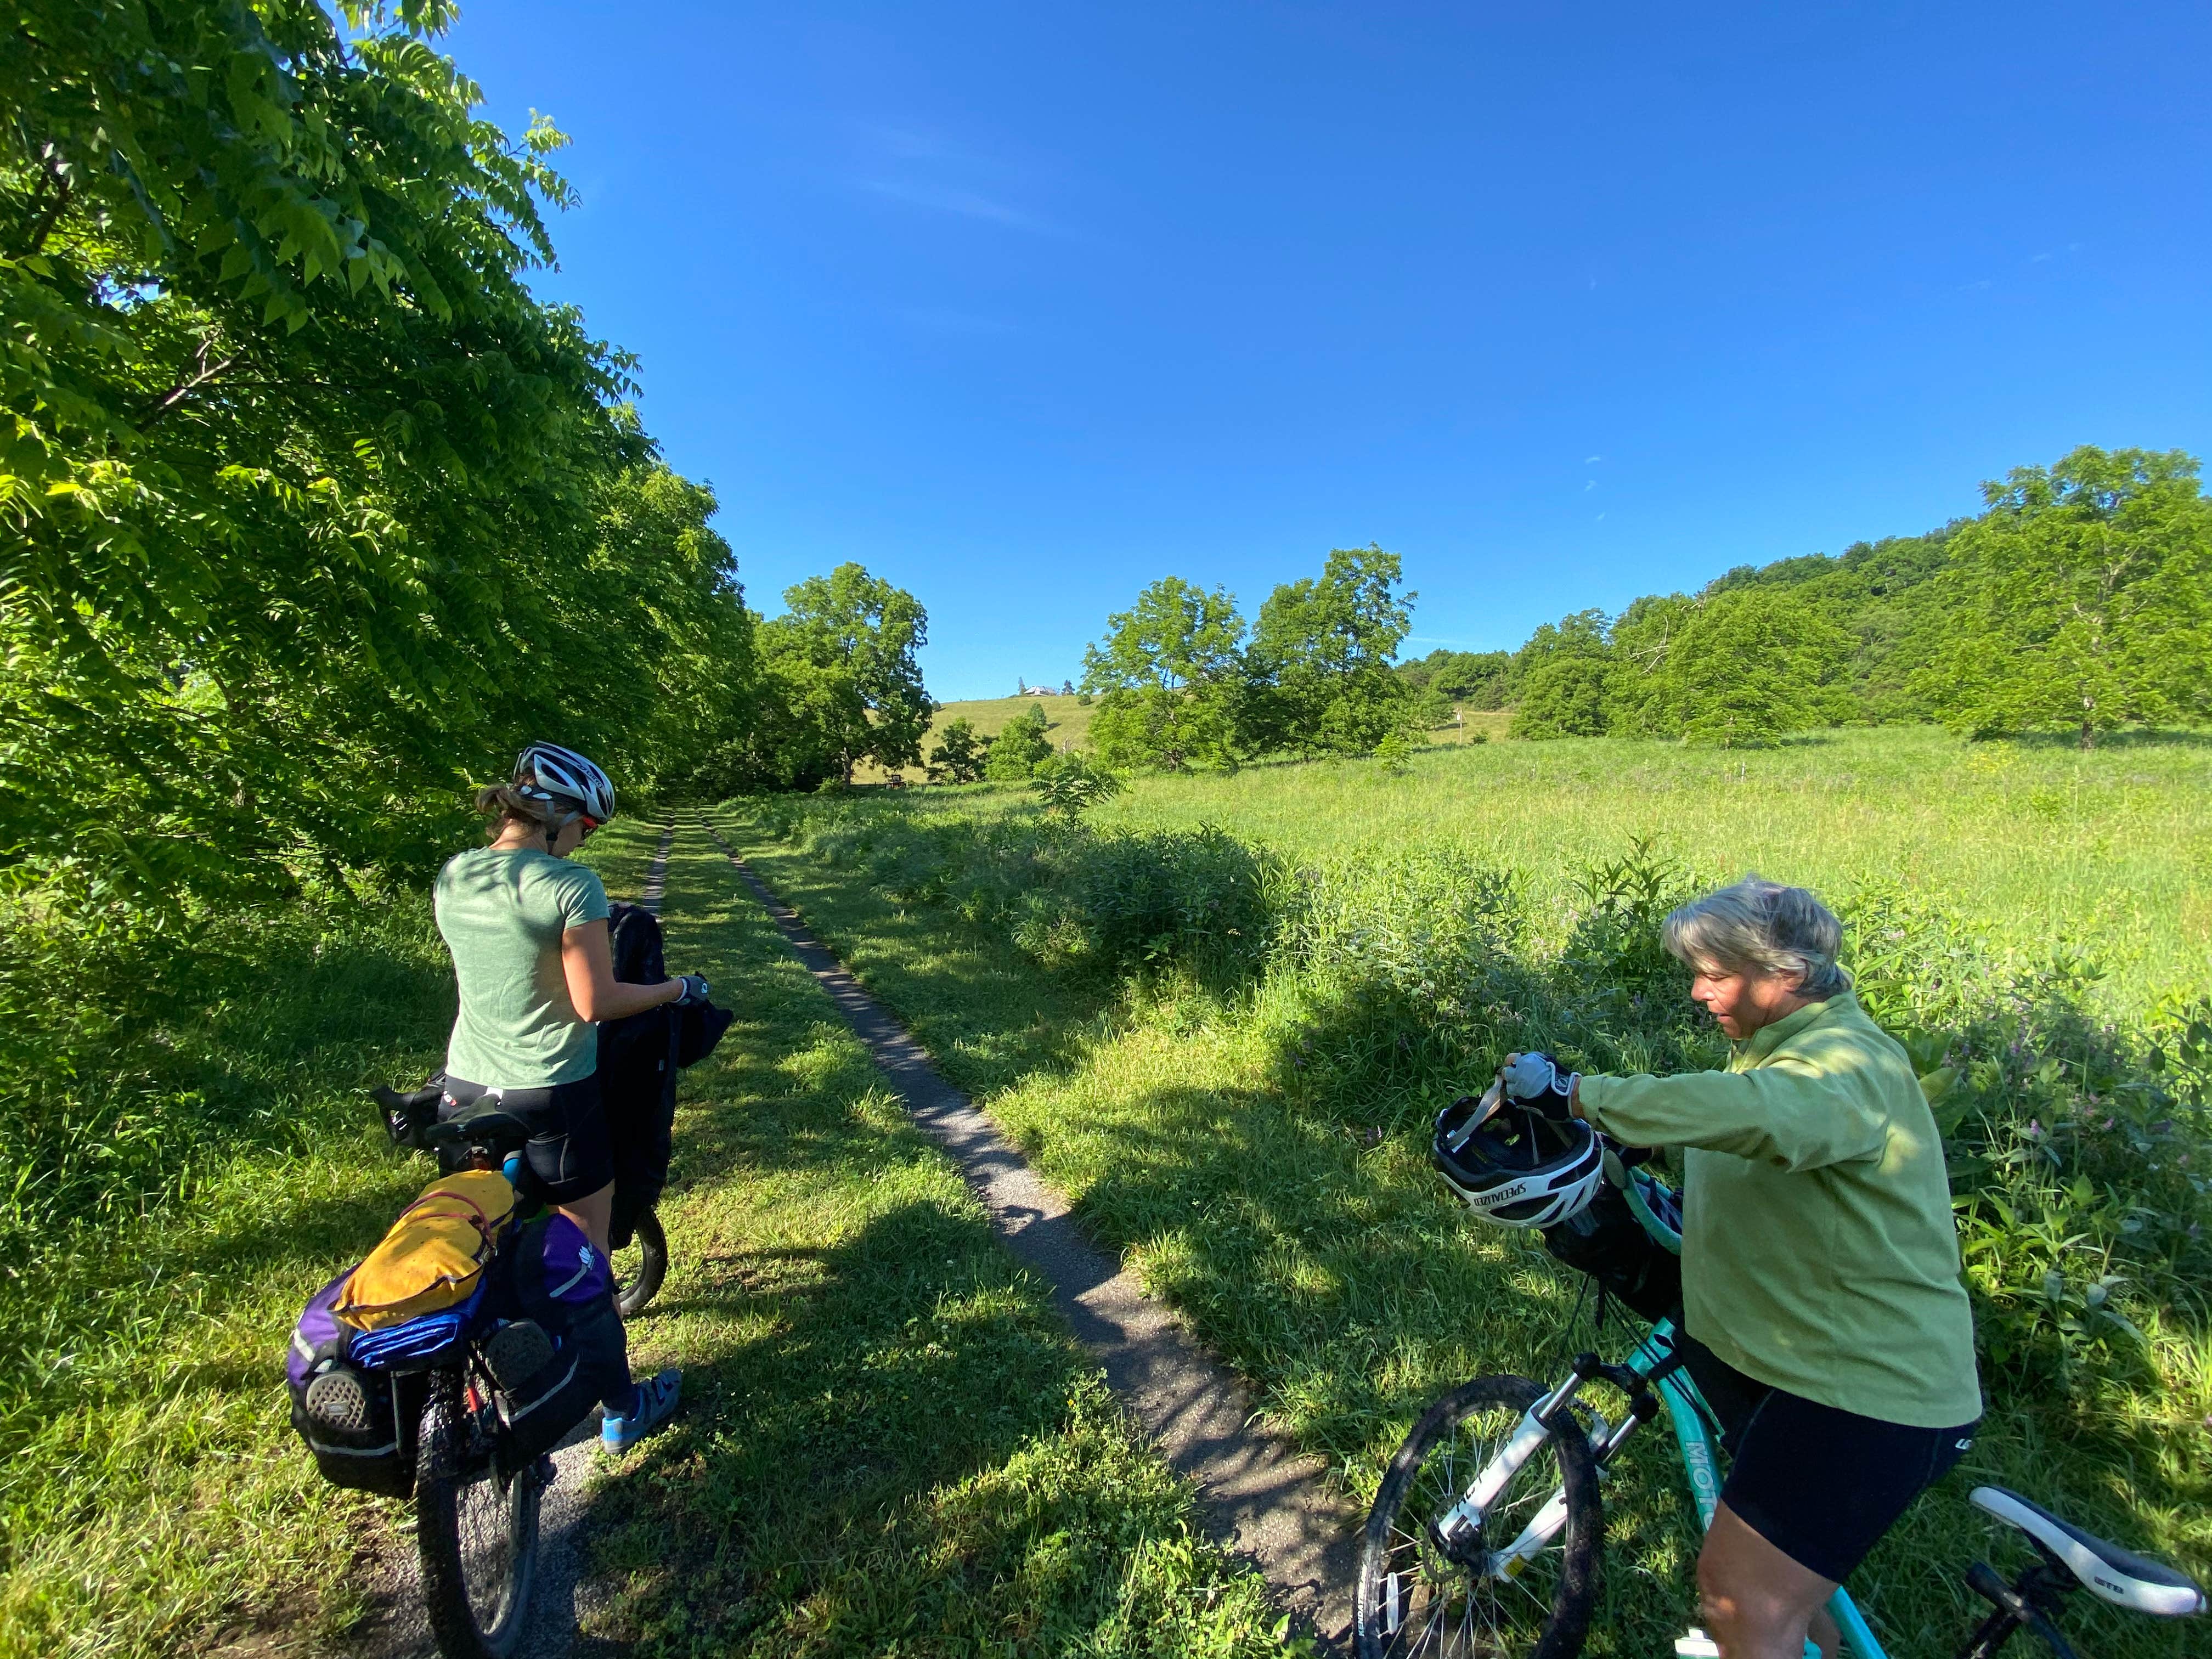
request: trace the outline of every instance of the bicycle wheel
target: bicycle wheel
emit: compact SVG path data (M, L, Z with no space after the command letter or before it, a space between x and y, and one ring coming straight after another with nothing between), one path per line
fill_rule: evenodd
M1361 1659L1575 1659L1583 1644L1597 1583L1603 1516L1593 1456L1580 1428L1565 1424L1543 1440L1489 1504L1478 1533L1451 1544L1440 1535L1435 1523L1462 1498L1546 1390L1526 1378L1499 1376L1472 1380L1431 1407L1398 1450L1385 1477L1365 1527L1355 1615L1356 1646ZM1514 1542L1556 1494L1564 1494L1566 1512L1564 1529L1512 1573L1493 1572L1488 1562Z
M416 1481L417 1535L426 1612L439 1651L447 1659L510 1659L525 1629L538 1544L540 1485L534 1469L525 1469L503 1486L459 1399L459 1378L450 1372L435 1375L422 1421Z
M613 1253L611 1266L616 1284L618 1310L625 1320L641 1312L657 1293L665 1276L668 1257L665 1232L654 1212L648 1210L640 1215L635 1224L631 1245Z

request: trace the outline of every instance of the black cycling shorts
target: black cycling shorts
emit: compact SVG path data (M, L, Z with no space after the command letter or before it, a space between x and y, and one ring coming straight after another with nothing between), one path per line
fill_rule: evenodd
M1980 1419L1947 1430L1898 1425L1818 1403L1756 1380L1729 1365L1685 1333L1679 1339L1688 1371L1723 1428L1723 1446L1732 1456L1721 1500L1758 1534L1802 1566L1832 1582L1842 1583L1921 1492L1950 1470L1969 1449Z
M531 1133L523 1152L526 1173L538 1195L555 1204L573 1204L613 1183L615 1166L597 1073L589 1077L545 1087L501 1090L447 1077L439 1109L441 1121L480 1101L493 1098L501 1109L523 1121Z

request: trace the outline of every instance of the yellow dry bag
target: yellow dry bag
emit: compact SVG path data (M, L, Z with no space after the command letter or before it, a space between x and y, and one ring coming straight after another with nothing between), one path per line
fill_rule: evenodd
M407 1208L348 1280L331 1309L337 1319L363 1331L386 1328L463 1304L477 1290L514 1212L514 1190L506 1176L498 1171L462 1171L440 1178Z

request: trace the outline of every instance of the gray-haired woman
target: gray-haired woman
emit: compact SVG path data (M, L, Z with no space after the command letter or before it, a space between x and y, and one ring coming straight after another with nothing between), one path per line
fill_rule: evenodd
M1841 924L1809 891L1752 877L1677 909L1666 919L1666 946L1693 972L1691 994L1735 1044L1726 1070L1668 1077L1568 1077L1536 1054L1508 1057L1506 1092L1557 1115L1582 1116L1626 1145L1686 1147L1683 1254L1685 1354L1692 1376L1721 1419L1732 1466L1698 1564L1705 1620L1727 1659L1800 1659L1808 1635L1832 1659L1839 1636L1822 1604L1916 1497L1967 1450L1982 1412L1973 1340L1940 1135L1904 1050L1863 1012L1837 963Z

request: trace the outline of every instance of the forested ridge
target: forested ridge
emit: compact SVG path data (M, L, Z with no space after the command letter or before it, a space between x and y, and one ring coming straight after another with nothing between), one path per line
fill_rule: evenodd
M2048 467L2024 467L1984 488L1988 510L1922 535L1854 544L1836 557L1816 554L1730 569L1693 594L1645 595L1613 617L1587 609L1542 627L1516 652L1434 652L1396 671L1436 724L1451 703L1515 711L1514 734L1529 738L1628 734L1741 744L1817 726L1937 721L1978 738L2050 729L2072 732L2082 746L2127 724L2197 721L2212 711L2212 507L2199 489L2197 460L2184 453L2083 447Z

